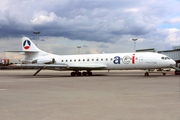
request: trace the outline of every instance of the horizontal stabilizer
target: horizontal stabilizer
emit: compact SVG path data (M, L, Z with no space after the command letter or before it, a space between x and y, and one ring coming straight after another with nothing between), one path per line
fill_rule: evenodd
M18 51L3 51L6 52L10 52L19 53L23 52L30 53L36 53L40 51L24 51L20 50Z

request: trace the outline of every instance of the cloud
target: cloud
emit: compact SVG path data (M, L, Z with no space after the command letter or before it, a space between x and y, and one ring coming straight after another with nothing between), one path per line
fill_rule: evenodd
M38 14L36 15L35 16L31 21L32 24L34 25L45 24L49 23L54 22L57 17L53 12L52 12L48 14L47 12L43 11L39 13L39 16Z
M180 30L175 28L172 28L164 30L168 33L168 35L165 40L166 43L169 44L176 46L177 46L178 42L177 42L178 40L180 44L180 38L179 33L180 35Z
M179 24L180 22L180 17L176 18L174 18L169 20L169 23L175 24Z

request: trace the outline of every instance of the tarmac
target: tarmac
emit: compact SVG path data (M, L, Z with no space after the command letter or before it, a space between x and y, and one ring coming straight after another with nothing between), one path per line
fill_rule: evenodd
M180 75L174 75L173 72L168 72L166 76L159 73L150 73L150 76L144 76L144 71L97 71L93 72L93 76L70 77L70 72L43 70L36 76L32 76L36 70L0 70L0 120L180 120Z

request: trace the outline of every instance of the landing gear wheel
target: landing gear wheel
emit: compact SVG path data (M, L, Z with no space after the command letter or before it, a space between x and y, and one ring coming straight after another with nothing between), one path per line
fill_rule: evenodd
M149 76L149 73L147 72L143 75L145 76Z
M77 72L77 76L81 76L81 72Z
M71 76L75 76L76 74L76 72L71 72Z
M83 72L82 75L85 76L87 75L87 72Z
M167 73L163 73L164 77L166 74Z
M88 72L88 74L87 72L88 76L92 76L92 72Z

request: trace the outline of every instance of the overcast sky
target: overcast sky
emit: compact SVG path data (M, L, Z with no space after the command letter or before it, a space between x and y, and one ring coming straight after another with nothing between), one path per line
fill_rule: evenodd
M76 46L81 45L80 53L83 54L96 53L100 53L104 52L108 53L117 52L134 52L134 44L131 38L137 38L136 49L154 48L157 50L165 50L170 49L174 46L180 45L180 0L129 0L52 0L54 1L46 0L0 0L0 58L20 59L18 56L11 53L4 53L5 50L21 50L21 38L24 36L34 39L33 31L40 31L39 40L45 40L37 42L39 48L45 51L58 54L77 54L78 52Z

